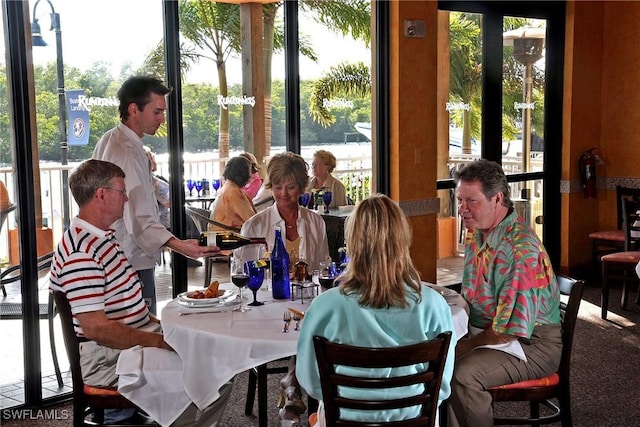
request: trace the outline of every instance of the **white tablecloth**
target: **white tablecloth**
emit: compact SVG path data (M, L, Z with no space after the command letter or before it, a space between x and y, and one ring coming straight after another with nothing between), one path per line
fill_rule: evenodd
M236 375L261 364L295 354L298 335L291 324L290 333L282 333L284 311L289 307L305 311L309 303L301 304L300 300L272 300L270 292L258 291L258 300L266 303L245 313L229 311L181 316L180 313L193 310L179 305L174 299L162 311L161 322L166 342L173 347L178 357L172 358L163 355L162 365L169 373L165 376L153 369L160 364L148 362L147 350L154 350L156 358L158 349L136 347L122 352L118 363L119 391L165 427L174 421L191 402L203 410L219 397L218 389ZM468 316L464 300L459 296L447 297L451 307L457 336L461 337L467 333ZM171 395L171 405L163 405L164 401L155 397L165 392ZM223 288L233 286L226 283Z

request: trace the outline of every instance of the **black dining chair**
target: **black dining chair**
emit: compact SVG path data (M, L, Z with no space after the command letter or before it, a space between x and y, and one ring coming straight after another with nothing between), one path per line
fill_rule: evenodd
M568 296L566 301L561 302L562 326L562 340L563 346L559 368L557 372L543 378L502 385L488 389L494 402L529 402L530 410L530 416L517 417L494 415L494 425L537 425L555 423L560 421L563 427L572 427L572 422L570 390L571 354L575 327L584 287L583 281L561 275L557 275L561 295ZM540 413L540 405L544 405L552 410L552 414L544 415Z
M7 298L5 286L8 286L12 284L19 285L22 279L22 269L20 265L15 265L6 269L0 273L0 285L3 290L4 296L0 302L0 320L19 320L24 318L22 301L11 298ZM51 295L47 292L47 302L42 302L38 304L38 315L39 319L48 320L49 338L51 353L57 382L60 389L64 385L57 355L55 340L54 319L57 314L57 310ZM42 256L37 259L37 269L38 273L44 276L49 271L53 257L53 251Z
M215 226L230 231L239 232L240 229L212 220L210 217L211 211L204 209L185 205L185 211L189 217L190 217L199 233L206 232L209 225ZM205 264L204 287L209 286L211 280L213 265L214 262L219 261L223 261L228 262L229 256L220 254L219 256L206 257Z
M591 242L592 274L592 278L597 278L601 270L601 257L610 253L625 251L625 233L623 227L624 216L623 211L622 200L640 197L640 188L633 188L621 186L616 186L616 218L617 228L613 229L593 231L588 235Z
M621 202L623 206L623 230L625 240L623 250L607 254L601 257L602 273L601 318L607 320L609 293L612 281L617 279L623 281L623 286L621 300L621 308L626 310L630 289L629 283L638 283L638 277L635 270L636 266L640 263L640 196L636 198L629 198L621 197ZM636 303L640 297L640 291L636 298Z
M445 332L438 335L435 339L407 346L382 348L364 348L331 342L324 337L317 336L313 338L322 391L326 426L401 426L405 427L418 426L435 426L441 382L452 332ZM347 421L341 418L341 409L354 409L380 412L414 406L422 407L418 417L408 420L384 422ZM336 366L343 366L369 369L402 367L425 363L427 369L409 375L390 377L379 377L373 376L363 377L337 373ZM410 385L424 385L423 391L403 398L345 397L341 391L344 387L366 390L376 389L381 390Z
M73 316L70 305L64 293L59 291L50 292L60 314L63 336L70 365L73 385L73 427L103 426L104 420L104 409L137 409L136 405L124 397L115 389L109 389L89 386L84 383L81 370L79 346L82 340L75 335L73 323ZM150 424L157 426L159 424Z

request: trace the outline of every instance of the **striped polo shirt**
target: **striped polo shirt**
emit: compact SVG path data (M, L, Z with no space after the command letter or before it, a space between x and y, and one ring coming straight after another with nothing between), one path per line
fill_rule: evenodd
M76 316L77 314L95 311L104 311L108 319L119 321L134 328L138 328L149 323L149 311L142 297L141 283L137 273L129 263L115 237L114 230L103 230L77 217L75 217L57 247L51 268L50 289L64 292L70 303L76 335L80 337L84 335Z

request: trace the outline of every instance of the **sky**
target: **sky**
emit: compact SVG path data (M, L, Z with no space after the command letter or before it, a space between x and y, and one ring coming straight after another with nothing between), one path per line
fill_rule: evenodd
M60 16L64 63L84 70L89 69L95 61L104 61L112 63L111 71L114 76L118 76L121 65L130 62L136 67L140 65L149 51L162 39L162 9L160 0L51 0L56 11ZM370 63L370 52L363 43L332 34L319 24L301 18L299 25L300 29L312 37L315 49L320 60L318 65L304 58L300 59L301 79L318 78L332 65L345 61ZM41 65L56 60L55 33L50 30L50 9L45 0L41 0L36 11L44 39L48 43L48 47L37 47L33 49L34 63ZM188 82L207 82L217 85L217 76L213 62L204 60L188 74ZM228 61L228 74L230 83L241 83L240 59ZM272 63L283 65L273 67L273 79L284 79L284 56L277 55ZM30 19L35 1L31 0Z

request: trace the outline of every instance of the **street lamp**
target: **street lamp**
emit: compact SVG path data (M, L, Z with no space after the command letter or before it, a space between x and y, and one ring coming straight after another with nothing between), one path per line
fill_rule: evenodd
M55 31L56 39L56 55L59 113L59 134L61 154L62 174L62 195L63 211L62 216L64 229L68 229L70 222L70 207L68 183L68 170L65 168L68 163L68 146L66 121L67 123L66 110L64 75L60 18L59 14L55 10L50 0L45 0L48 4L51 10L50 18L51 22L51 30ZM34 5L31 25L32 41L32 46L48 46L41 34L41 29L36 16L36 11L39 4L42 0L37 0Z
M528 172L530 168L531 128L532 91L533 83L533 64L541 58L544 44L545 30L541 28L524 27L503 33L503 45L514 47L514 58L520 63L524 65L523 78L523 103L522 107L523 129L523 135L522 139L523 147L523 172Z

